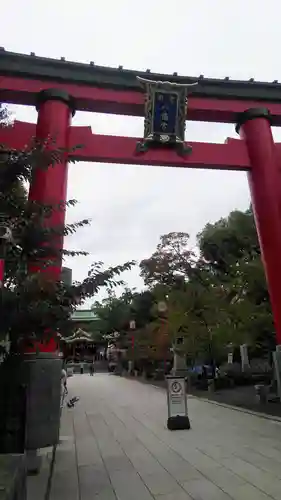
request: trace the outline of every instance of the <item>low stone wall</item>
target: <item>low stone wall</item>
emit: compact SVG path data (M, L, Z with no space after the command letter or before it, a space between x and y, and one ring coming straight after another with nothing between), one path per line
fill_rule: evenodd
M90 364L90 363L85 362L83 363L69 363L66 365L66 369L69 377L69 373L68 373L71 369L72 373L72 375L75 374L80 374L81 372L81 367L83 371L83 373L89 373L90 369L89 370Z

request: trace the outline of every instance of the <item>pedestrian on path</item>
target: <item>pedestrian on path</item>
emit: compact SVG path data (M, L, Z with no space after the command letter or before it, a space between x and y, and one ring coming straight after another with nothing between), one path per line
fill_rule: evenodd
M68 394L67 381L67 373L65 369L62 369L61 377L61 381L62 387L63 390L66 395Z
M90 376L93 376L95 369L94 358L91 364L90 363L89 372Z
M63 407L65 397L68 393L67 382L67 373L65 369L62 369L61 376L61 400L60 405L62 409Z

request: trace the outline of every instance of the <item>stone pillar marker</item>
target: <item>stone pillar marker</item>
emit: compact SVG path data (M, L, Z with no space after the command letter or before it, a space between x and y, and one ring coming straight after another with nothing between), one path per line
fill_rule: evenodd
M177 343L173 347L173 352L174 356L173 359L173 363L172 374L175 376L181 376L186 377L187 375L187 367L185 355L183 351Z
M248 348L247 344L243 344L241 345L240 346L241 364L242 371L244 372L248 370L249 370L250 366L248 354Z

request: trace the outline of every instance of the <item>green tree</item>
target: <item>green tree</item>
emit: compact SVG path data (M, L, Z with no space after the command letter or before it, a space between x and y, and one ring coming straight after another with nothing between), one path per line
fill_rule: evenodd
M101 301L96 301L91 308L98 319L97 323L97 327L103 335L110 334L117 332L124 334L128 329L131 318L131 312L132 292L126 289L119 298L113 290L108 290L108 296Z
M198 234L198 242L199 248L203 257L210 265L215 272L221 273L223 278L227 274L234 273L233 265L242 259L252 260L261 255L252 211L251 208L245 212L237 211L231 212L228 217L221 219L213 224L207 224L201 233Z
M269 298L252 210L250 209L244 212L234 211L226 218L220 220L214 224L208 224L198 236L198 241L201 258L210 269L214 276L221 284L226 293L229 305L227 310L228 314L228 324L225 328L225 333L236 346L244 342L249 345L259 347L266 351L274 349L274 330Z
M187 233L179 232L171 232L160 237L160 242L157 246L156 250L150 258L142 260L140 264L140 274L147 286L152 288L156 285L160 285L168 287L173 287L177 282L179 277L189 278L195 274L197 261L195 253L189 247L189 236Z
M199 259L195 252L189 248L189 236L185 233L170 233L160 238L160 243L151 258L143 260L140 265L142 277L151 289L157 301L165 301L167 305L166 320L167 325L166 329L171 345L175 344L179 338L183 342L182 347L193 360L200 355L212 360L218 350L220 336L218 327L225 319L225 294L223 288L218 284L212 271L203 259ZM161 325L164 319L159 318Z
M121 282L118 277L123 271L131 268L132 262L127 263L104 270L100 262L94 263L90 269L87 277L81 282L76 282L71 285L66 285L61 281L55 282L48 276L48 268L67 256L87 255L84 251L76 252L59 248L57 244L57 236L69 234L90 223L87 219L61 227L50 227L48 221L53 211L64 210L70 205L75 205L75 201L71 200L63 206L48 206L28 201L25 191L21 187L31 180L32 173L35 168L51 169L53 164L62 161L64 152L47 148L46 144L35 143L22 151L14 151L0 156L0 201L1 223L9 226L12 230L13 238L7 246L5 260L6 265L5 274L5 283L2 289L0 338L4 338L8 335L14 347L20 338L36 338L45 337L48 332L61 332L65 335L71 326L70 316L74 309L86 299L95 295L102 286L113 286ZM30 272L30 263L37 268L39 272Z

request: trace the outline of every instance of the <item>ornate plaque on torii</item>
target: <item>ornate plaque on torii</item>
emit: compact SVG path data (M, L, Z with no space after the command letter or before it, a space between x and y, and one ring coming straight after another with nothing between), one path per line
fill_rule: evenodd
M185 143L185 134L188 91L198 85L198 81L191 84L182 84L165 81L154 81L140 77L136 77L145 90L145 109L144 132L144 140L137 142L137 151L145 153L149 147L171 147L177 150L178 154L183 155L191 153L192 147Z

